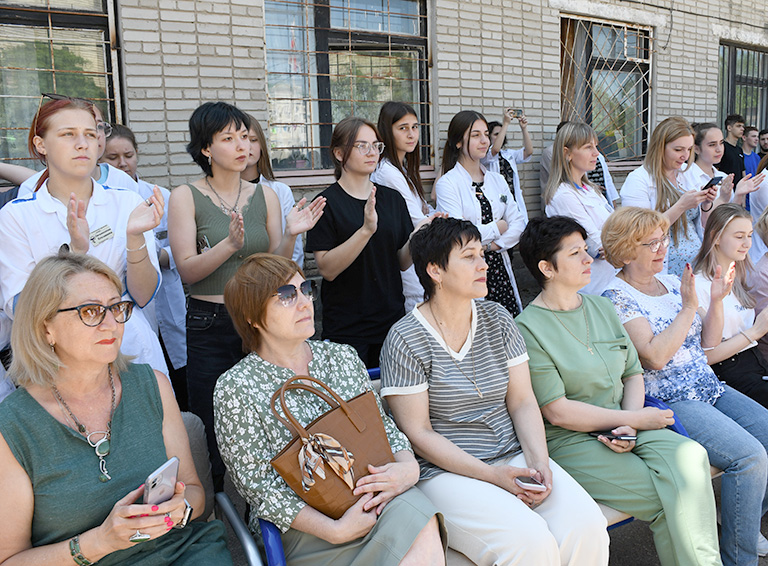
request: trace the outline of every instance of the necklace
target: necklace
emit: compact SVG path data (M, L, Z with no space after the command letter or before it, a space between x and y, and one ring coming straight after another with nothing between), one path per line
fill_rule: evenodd
M586 328L586 342L583 341L574 334L564 323L558 316L556 312L549 306L542 295L540 295L542 301L550 312L551 312L568 333L580 343L585 346L590 354L595 355L592 349L589 345L589 333L590 335L588 320L586 314L586 309L582 308ZM582 306L583 308L583 297L582 299Z
M460 367L450 352L448 352L449 357L459 371L466 379L472 383L477 393L479 398L483 399L483 395L475 379L476 375L474 353L474 348L470 346L470 352L472 364L472 377L468 376ZM441 324L434 313L431 303L428 303L430 312L437 325L437 329L447 347L449 346L441 328Z
M74 423L79 433L85 437L87 442L95 451L95 453L99 459L99 467L100 471L99 480L105 482L111 479L106 467L105 457L110 453L111 425L116 406L116 391L111 366L108 366L108 373L111 391L111 408L110 417L105 431L98 431L88 432L86 427L76 417L62 397L55 384L52 385L53 394L59 406L67 419ZM99 440L94 440L91 438L100 436Z
M239 180L238 190L236 200L233 206L229 206L220 195L213 187L209 181L208 176L206 176L205 181L208 188L215 194L218 199L220 203L219 207L224 214L230 214L230 212L238 213L238 205L242 190L242 179Z
M654 285L654 290L650 291L646 291L641 288L641 286L631 282L624 272L620 271L617 275L620 279L624 280L627 284L641 292L649 296L661 296L667 293L667 290L655 276L653 277Z

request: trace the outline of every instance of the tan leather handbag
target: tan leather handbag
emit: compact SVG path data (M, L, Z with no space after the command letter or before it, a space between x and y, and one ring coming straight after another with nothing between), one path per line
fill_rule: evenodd
M323 382L308 376L295 376L287 380L273 395L270 405L275 417L291 431L294 437L271 461L272 465L289 486L310 506L334 519L340 518L359 498L352 493L356 480L368 474L368 464L379 466L395 461L392 452L373 392L368 391L346 401ZM327 403L332 408L303 428L286 407L285 395L288 390L304 390L312 393ZM279 399L285 419L278 412L275 405Z

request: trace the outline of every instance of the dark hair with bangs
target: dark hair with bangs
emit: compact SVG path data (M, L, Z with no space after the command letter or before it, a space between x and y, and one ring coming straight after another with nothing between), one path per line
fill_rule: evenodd
M428 300L434 295L435 283L427 272L427 266L431 263L445 269L447 266L450 254L453 249L464 245L473 240L481 241L480 231L469 221L450 217L446 218L436 217L428 224L419 229L411 238L409 247L417 276L424 290L424 300Z
M388 101L381 107L378 120L378 131L381 141L385 143L383 156L403 174L411 190L421 201L425 201L420 173L420 144L418 141L413 150L405 155L405 164L398 162L397 151L393 131L394 124L408 115L412 115L419 119L418 115L412 106L402 102Z
M238 129L244 126L250 129L250 122L247 114L230 104L221 101L204 103L195 110L189 120L190 140L186 147L187 151L207 176L212 175L211 166L208 162L208 157L203 154L202 150L207 149L212 143L214 134L222 131L232 123Z
M342 172L346 164L353 149L358 133L363 126L368 126L374 131L377 141L381 141L377 128L373 123L365 119L353 116L349 116L341 120L335 127L332 133L329 149L330 154L334 167L334 175L337 180L341 179ZM341 159L338 159L335 153L336 148L342 151Z
M554 256L561 248L563 239L574 233L579 233L586 241L588 233L579 223L572 218L564 216L556 216L548 217L539 216L531 219L522 234L519 243L519 250L526 267L543 290L545 286L545 278L538 265L541 260L549 262L557 270L557 263Z

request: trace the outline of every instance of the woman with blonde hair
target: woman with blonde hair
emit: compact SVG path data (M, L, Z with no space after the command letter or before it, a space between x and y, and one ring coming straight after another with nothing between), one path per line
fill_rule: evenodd
M748 253L752 243L752 219L750 213L739 204L724 204L711 213L708 220L701 249L695 261L696 287L700 305L709 304L710 286L718 268L724 273L731 265L735 265L735 277L733 289L723 300L724 320L722 342L714 348L705 351L709 363L718 377L739 391L768 407L768 382L762 378L768 375L768 364L755 346L768 331L768 310L755 317L755 302L747 282L747 273L753 268Z
M582 290L586 293L599 295L617 272L604 258L600 233L604 222L613 211L613 207L588 178L587 174L595 168L599 155L597 147L597 136L592 128L587 124L578 122L567 122L557 133L554 143L551 170L544 196L547 216L568 216L577 221L587 232L588 253L594 260L591 266L591 278Z
M651 136L643 165L629 174L621 190L622 205L648 208L662 212L670 223L671 244L665 267L672 274L680 276L686 264L694 258L701 244L701 234L705 221L705 216L714 206L713 202L717 196L717 189L713 186L706 191L694 190L685 191L682 174L693 162L694 131L683 117L670 117L658 124Z

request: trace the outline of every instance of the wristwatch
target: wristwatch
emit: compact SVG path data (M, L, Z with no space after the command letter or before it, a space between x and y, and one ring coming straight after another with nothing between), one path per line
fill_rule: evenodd
M485 246L485 252L489 252L493 251L492 249L493 243L492 241Z
M193 512L193 508L185 498L184 502L186 506L185 509L184 514L181 520L176 523L173 528L181 529L187 526Z

